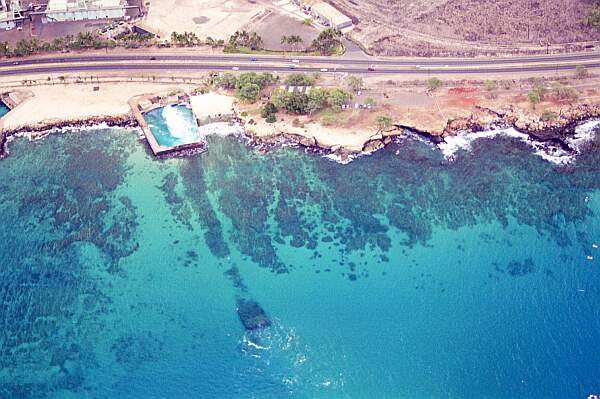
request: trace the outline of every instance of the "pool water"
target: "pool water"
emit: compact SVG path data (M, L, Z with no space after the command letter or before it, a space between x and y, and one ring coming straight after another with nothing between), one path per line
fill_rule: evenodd
M9 109L4 103L0 102L0 117L2 117L10 111L10 107Z
M151 131L159 145L166 147L172 147L180 145L194 143L199 141L198 128L192 110L184 105L168 105L168 106L157 108L145 114L144 117L149 126Z

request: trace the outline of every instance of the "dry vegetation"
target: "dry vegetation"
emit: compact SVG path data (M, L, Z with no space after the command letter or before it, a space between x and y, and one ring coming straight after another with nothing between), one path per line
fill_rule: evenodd
M583 22L594 0L362 0L328 0L333 4L344 11L358 21L357 29L350 35L373 53L392 55L441 55L509 52L518 51L527 52L546 51L546 43L562 45L564 50L566 43L600 40L600 30L586 26Z

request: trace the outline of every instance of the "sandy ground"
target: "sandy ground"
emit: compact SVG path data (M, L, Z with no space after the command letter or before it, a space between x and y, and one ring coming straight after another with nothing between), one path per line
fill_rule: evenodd
M210 116L215 116L221 114L230 114L232 110L234 101L234 97L213 93L201 94L203 95L190 96L190 102L194 115L199 119L203 119Z
M162 92L172 90L164 85L148 83L114 83L110 84L100 84L100 91L92 91L95 85L89 84L38 86L34 86L23 89L31 92L33 96L19 105L5 116L2 120L4 129L14 129L18 127L47 121L83 119L98 116L114 116L126 114L130 111L128 101L131 97L146 93ZM185 87L177 86L181 89Z
M168 40L172 32L192 32L203 39L209 36L215 39L228 39L235 31L240 29L263 12L265 8L261 6L246 0L149 0L148 14L140 25Z

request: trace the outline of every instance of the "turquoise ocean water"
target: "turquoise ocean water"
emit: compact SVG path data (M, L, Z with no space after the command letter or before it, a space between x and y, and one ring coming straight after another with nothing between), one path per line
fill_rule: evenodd
M479 139L448 163L438 149L416 139L403 139L372 155L341 165L295 148L280 148L263 155L234 137L209 136L209 152L186 159L153 160L134 132L120 129L95 129L50 136L34 143L21 138L10 144L10 156L0 162L0 398L357 398L474 397L582 398L600 391L600 250L591 247L600 241L600 139L593 140L571 165L558 166L539 158L525 143L509 138ZM256 303L269 317L270 327L246 332L236 310L243 303Z

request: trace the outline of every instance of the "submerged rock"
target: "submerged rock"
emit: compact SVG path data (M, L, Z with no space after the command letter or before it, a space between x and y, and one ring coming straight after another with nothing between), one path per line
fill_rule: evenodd
M263 308L256 302L252 300L238 299L237 302L237 312L241 322L246 330L255 330L267 327L271 325L271 323Z

